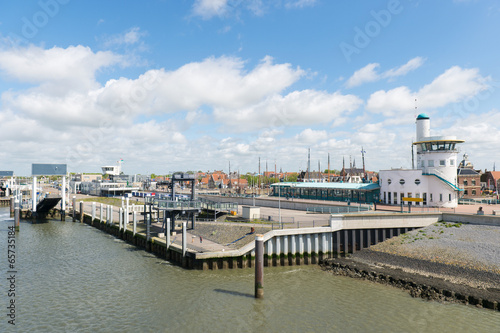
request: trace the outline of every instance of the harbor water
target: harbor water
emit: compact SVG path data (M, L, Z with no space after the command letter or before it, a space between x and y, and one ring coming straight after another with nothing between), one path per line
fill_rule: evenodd
M359 280L335 276L323 271L317 266L274 267L264 269L264 299L254 299L254 269L206 271L185 270L87 225L66 221L50 220L46 223L34 224L22 220L20 230L15 236L15 266L9 266L7 245L9 226L14 225L7 208L0 208L1 279L1 295L3 313L0 325L0 332L326 332L496 332L500 326L500 312L456 304L444 304L415 299L399 289ZM15 301L15 326L9 323L9 303ZM14 284L8 281L12 267L15 272ZM15 297L8 290L14 286Z

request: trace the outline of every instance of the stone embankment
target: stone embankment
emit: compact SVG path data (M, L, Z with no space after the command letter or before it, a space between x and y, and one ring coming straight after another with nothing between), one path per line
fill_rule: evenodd
M500 227L496 226L472 225L440 222L425 228L412 231L351 255L346 258L327 259L322 264L324 269L338 275L360 278L401 288L409 292L412 296L432 300L463 303L496 310L500 310Z

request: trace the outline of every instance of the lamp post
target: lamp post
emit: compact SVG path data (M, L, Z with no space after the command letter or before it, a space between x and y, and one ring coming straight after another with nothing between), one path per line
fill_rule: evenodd
M279 202L279 223L280 229L283 229L281 215L281 198L280 194L281 190L281 186L279 185L278 184L279 199L278 204Z

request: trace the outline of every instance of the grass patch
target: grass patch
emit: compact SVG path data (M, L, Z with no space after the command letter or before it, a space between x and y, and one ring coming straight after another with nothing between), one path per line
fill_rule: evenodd
M79 201L87 202L91 202L102 203L107 205L111 205L119 207L121 207L122 201L121 199L104 197L91 197L93 198L88 198L80 200Z

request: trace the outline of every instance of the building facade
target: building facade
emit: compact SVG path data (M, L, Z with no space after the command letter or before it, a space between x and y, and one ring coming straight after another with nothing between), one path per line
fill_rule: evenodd
M324 183L302 182L283 182L279 183L271 184L271 196L286 198L297 198L317 200L339 201L361 203L374 203L379 202L379 185L375 183Z
M379 174L380 193L382 202L389 204L401 204L418 197L421 201L414 204L435 207L457 207L460 190L457 183L457 144L465 142L463 140L459 140L454 136L430 136L430 118L425 114L420 114L416 121L416 135L417 141L412 144L416 147L417 156L415 169L403 169L381 170Z

